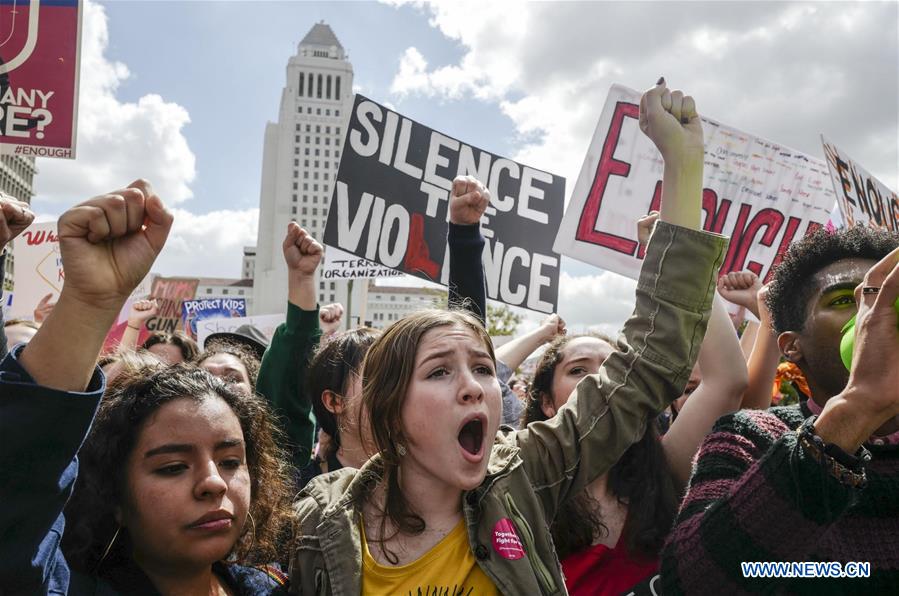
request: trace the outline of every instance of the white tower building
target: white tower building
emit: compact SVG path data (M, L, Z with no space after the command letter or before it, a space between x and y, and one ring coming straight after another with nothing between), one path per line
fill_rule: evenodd
M329 25L316 23L299 44L297 53L289 59L286 70L286 84L282 92L278 122L266 124L261 185L259 225L254 257L252 247L245 247L244 274L253 277L253 314L270 314L286 312L287 276L281 246L289 220L297 221L321 242L347 124L353 101L353 70L344 50ZM347 282L319 281L319 303L324 304L337 301L347 305ZM358 283L353 298L353 312L360 303L363 283ZM357 323L348 316L350 325Z

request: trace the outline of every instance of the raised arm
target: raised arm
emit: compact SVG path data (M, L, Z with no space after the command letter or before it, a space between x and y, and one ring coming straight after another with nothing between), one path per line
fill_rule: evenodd
M103 374L94 365L109 327L127 298L147 272L164 244L173 219L147 183L139 180L129 187L88 201L69 210L59 219L60 250L66 265L66 281L58 303L29 344L0 362L0 435L3 439L0 455L0 501L5 505L0 512L0 543L3 555L0 559L0 586L12 593L67 593L68 570L58 546L64 526L62 511L76 479L77 463L75 456L89 428L104 388Z
M2 290L2 283L4 276L6 254L11 247L11 241L33 223L34 215L27 203L18 200L0 191L0 290ZM7 350L6 344L7 340L3 327L3 320L2 311L0 311L0 358L5 357Z
M514 371L532 354L541 346L552 341L558 336L566 334L566 326L564 320L557 314L551 314L544 319L538 327L531 331L515 338L503 345L495 349L496 357Z
M289 440L295 467L300 470L308 463L314 441L314 421L310 399L305 390L305 375L311 355L321 339L315 275L323 254L323 248L309 233L294 222L290 222L282 246L288 273L288 300L286 321L277 328L263 357L257 381L257 392L265 397L277 412L285 418L285 429Z
M702 129L692 100L679 92L669 93L662 80L641 99L640 127L655 142L665 161L661 219L649 244L637 284L635 313L625 324L618 350L608 357L597 375L585 376L566 405L549 421L531 424L516 436L528 474L543 505L547 523L553 518L560 504L610 468L644 432L647 419L654 416L682 393L696 359L709 317L718 267L722 261L727 239L698 230L702 173Z
M66 267L66 281L57 304L32 340L20 354L19 360L37 384L65 391L84 391L94 371L94 365L108 331L129 295L146 274L165 243L173 218L147 182L139 180L127 188L84 202L64 213L58 224L60 251Z
M766 409L771 406L772 388L781 354L771 323L770 312L765 303L766 289L756 275L750 272L733 272L722 277L719 281L719 291L727 300L745 307L760 320L757 335L748 359L748 385L742 397L741 408L758 409Z
M470 176L459 176L454 179L449 206L448 248L450 252L449 267L448 302L450 307L465 308L486 324L486 285L482 259L485 242L480 230L480 220L490 202L490 192L478 181Z
M117 349L118 352L124 352L137 349L141 327L146 323L146 321L156 315L158 311L158 305L155 299L137 300L131 306L125 328Z
M662 441L663 448L677 486L682 490L686 487L692 468L692 461L704 438L711 430L717 419L738 409L744 391L748 383L746 363L735 331L723 301L720 297L716 297L713 303L711 315L699 354L698 361L702 376L701 383L686 401Z

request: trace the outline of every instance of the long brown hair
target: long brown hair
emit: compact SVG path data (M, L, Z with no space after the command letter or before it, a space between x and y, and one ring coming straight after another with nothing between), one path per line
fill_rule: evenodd
M383 548L384 543L398 534L419 534L425 529L425 522L413 509L399 487L398 474L402 459L398 446L407 444L402 424L401 414L413 373L418 348L424 335L434 328L458 325L470 329L483 343L491 359L496 362L492 342L480 321L466 311L452 310L422 310L401 319L386 329L368 350L363 367L362 407L360 413L360 429L365 422L361 416L367 414L374 439L383 461L384 505L381 518L380 542L386 558L393 563L398 562L395 554ZM387 519L396 527L391 536L385 537Z

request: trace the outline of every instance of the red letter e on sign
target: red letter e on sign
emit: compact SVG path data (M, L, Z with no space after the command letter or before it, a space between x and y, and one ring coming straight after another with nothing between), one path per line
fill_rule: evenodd
M608 134L603 147L595 178L592 185L577 228L576 239L605 247L632 256L637 246L635 241L595 229L602 201L609 177L613 175L626 177L629 172L631 164L612 158L618 143L624 118L629 117L637 120L639 116L639 107L633 103L617 102Z

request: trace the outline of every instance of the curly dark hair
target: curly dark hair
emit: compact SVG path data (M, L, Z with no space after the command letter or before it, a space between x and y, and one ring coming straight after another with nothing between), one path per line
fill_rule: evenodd
M353 375L361 375L364 357L381 331L372 328L362 327L337 334L330 341L320 344L307 370L307 390L317 422L333 439L332 447L336 449L340 446L340 431L337 419L333 413L327 409L322 401L322 395L327 389L344 397Z
M177 347L181 353L184 361L190 362L196 359L199 353L199 348L196 342L182 332L167 333L161 332L155 332L148 337L144 342L141 347L147 350L153 346L158 344L173 345Z
M243 533L233 547L227 559L252 564L276 561L289 518L289 501L292 493L286 479L291 477L285 454L280 446L284 442L265 400L235 390L221 380L191 364L183 363L159 369L148 366L142 374L129 375L130 382L104 396L90 431L79 453L80 467L72 498L66 506L67 527L63 537L63 548L69 562L79 571L106 576L129 564L132 548L127 529L122 528L105 559L103 554L117 529L114 511L125 499L127 461L147 420L163 405L179 399L201 401L215 395L225 401L237 417L243 430L251 487L252 501L249 510L254 524L245 524Z
M657 557L674 521L678 503L677 491L662 447L657 421L650 420L642 438L628 449L609 471L608 488L618 501L628 507L627 521L622 533L629 552L650 557ZM562 504L550 529L560 559L590 547L596 538L609 533L600 515L598 502L585 490ZM523 425L548 419L541 406L544 400L551 397L553 378L565 347L571 340L580 337L595 337L615 348L616 344L607 336L597 333L559 337L549 346L540 359L528 392L528 402L523 419Z
M248 347L240 343L223 340L219 340L207 346L206 350L199 355L196 360L196 364L199 366L207 359L219 353L225 353L236 357L245 366L250 382L251 388L255 391L258 376L260 368L261 362L257 355Z
M885 230L865 227L854 227L832 231L822 228L792 244L775 270L769 285L766 303L771 314L773 330L778 334L787 331L803 331L807 319L809 302L818 288L810 280L822 269L839 260L851 258L871 259L878 261L899 245L899 234Z

